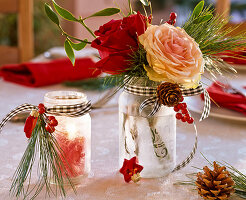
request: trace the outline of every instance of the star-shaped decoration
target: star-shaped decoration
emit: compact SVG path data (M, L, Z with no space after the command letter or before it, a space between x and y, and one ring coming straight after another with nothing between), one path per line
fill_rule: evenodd
M126 182L130 182L131 180L136 183L137 182L141 179L140 174L140 173L143 169L143 166L140 165L136 162L138 162L136 157L131 158L130 160L124 159L124 162L122 168L118 171L124 175L124 179Z

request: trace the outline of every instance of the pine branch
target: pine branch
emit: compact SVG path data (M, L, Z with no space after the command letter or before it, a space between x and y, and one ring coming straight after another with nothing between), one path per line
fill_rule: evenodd
M205 61L205 68L211 76L213 80L216 80L218 76L222 76L226 73L229 74L233 74L237 73L235 69L220 58L218 54L223 53L227 51L231 51L235 50L239 51L245 49L246 33L241 33L232 36L232 32L239 27L230 28L226 26L229 22L222 17L224 16L214 15L211 19L197 23L198 18L202 19L201 18L205 16L209 16L214 13L214 9L212 9L212 5L209 5L202 10L197 16L191 15L182 27L187 33L189 35L197 42L202 53ZM229 55L228 57L233 57Z
M231 36L231 34L234 30L238 28L238 27L231 28L226 26L229 22L222 17L224 16L215 15L209 20L201 23L197 23L197 18L204 16L212 15L215 9L211 9L211 5L202 10L202 12L195 18L191 15L182 27L187 33L189 35L198 43L201 50L204 55L212 55L220 53L225 51L239 49L245 47L246 33L241 33L235 36Z
M52 193L55 197L59 193L62 197L66 197L66 193L64 185L65 180L68 182L75 192L76 192L75 188L68 175L65 167L63 161L65 158L62 150L56 140L53 134L46 131L45 126L45 120L43 116L39 115L37 123L33 131L27 147L23 156L13 176L10 191L11 194L18 198L23 195L23 199L35 199L45 186L46 190L46 193L49 197ZM31 179L33 166L36 160L37 156L39 156L38 163L38 171L37 169L39 179L34 186L30 189L30 181ZM24 183L28 180L26 189ZM52 185L54 185L55 189L52 189Z

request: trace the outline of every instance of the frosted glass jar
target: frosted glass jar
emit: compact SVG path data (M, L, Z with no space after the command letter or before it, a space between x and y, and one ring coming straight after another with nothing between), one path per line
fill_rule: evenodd
M125 158L129 159L135 156L138 158L139 164L144 167L141 176L145 178L153 178L166 176L168 174L173 170L176 164L176 122L175 113L172 107L161 106L161 109L152 117L146 117L151 111L153 107L151 106L144 110L140 116L139 109L142 102L151 97L147 96L142 96L129 93L124 90L119 98L119 165L121 168ZM157 87L160 83L141 78L135 78L129 82L135 86L148 87Z
M58 122L54 135L56 137L57 141L64 153L66 159L63 159L63 163L71 179L75 184L79 183L79 179L83 176L89 174L91 167L91 118L88 112L87 114L78 117L58 116L54 115ZM50 108L59 105L73 105L80 104L88 102L87 98L85 94L79 92L69 91L54 91L46 93L44 99L44 104L46 108ZM64 178L66 174L63 172Z

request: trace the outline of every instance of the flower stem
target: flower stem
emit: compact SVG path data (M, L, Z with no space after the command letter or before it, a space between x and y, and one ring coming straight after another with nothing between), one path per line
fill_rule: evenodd
M133 8L132 10L131 0L128 0L129 10L129 15L133 14Z
M80 22L95 39L96 37L92 30L85 24L84 19L83 20L80 16L79 20L79 24Z
M62 33L62 35L66 36L68 38L73 39L77 41L82 42L89 44L91 44L91 42L82 40L68 34L63 30L61 26L59 26L60 29Z

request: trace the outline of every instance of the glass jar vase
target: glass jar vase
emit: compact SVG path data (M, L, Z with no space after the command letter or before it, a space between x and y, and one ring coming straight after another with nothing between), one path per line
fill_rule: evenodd
M142 113L139 112L139 108L143 101L144 101L154 95L135 94L124 89L119 98L119 165L122 166L124 159L129 159L135 156L138 158L139 164L143 166L143 170L140 175L144 178L153 178L166 176L168 174L173 170L176 164L176 122L175 113L172 107L161 106L160 110L152 117L148 117L148 115L154 107L151 105L144 109ZM143 78L133 78L127 83L128 85L140 88L144 91L150 89L148 88L156 89L160 83L151 81Z
M68 175L74 184L78 184L82 176L86 175L90 172L91 166L91 118L88 112L84 115L76 117L70 117L66 115L54 115L58 122L54 135L59 145L63 152L64 158L61 158L64 166ZM59 106L71 106L75 105L84 104L88 102L87 98L85 94L79 92L69 91L54 91L46 93L44 99L44 104L47 109ZM63 175L65 178L65 169Z

